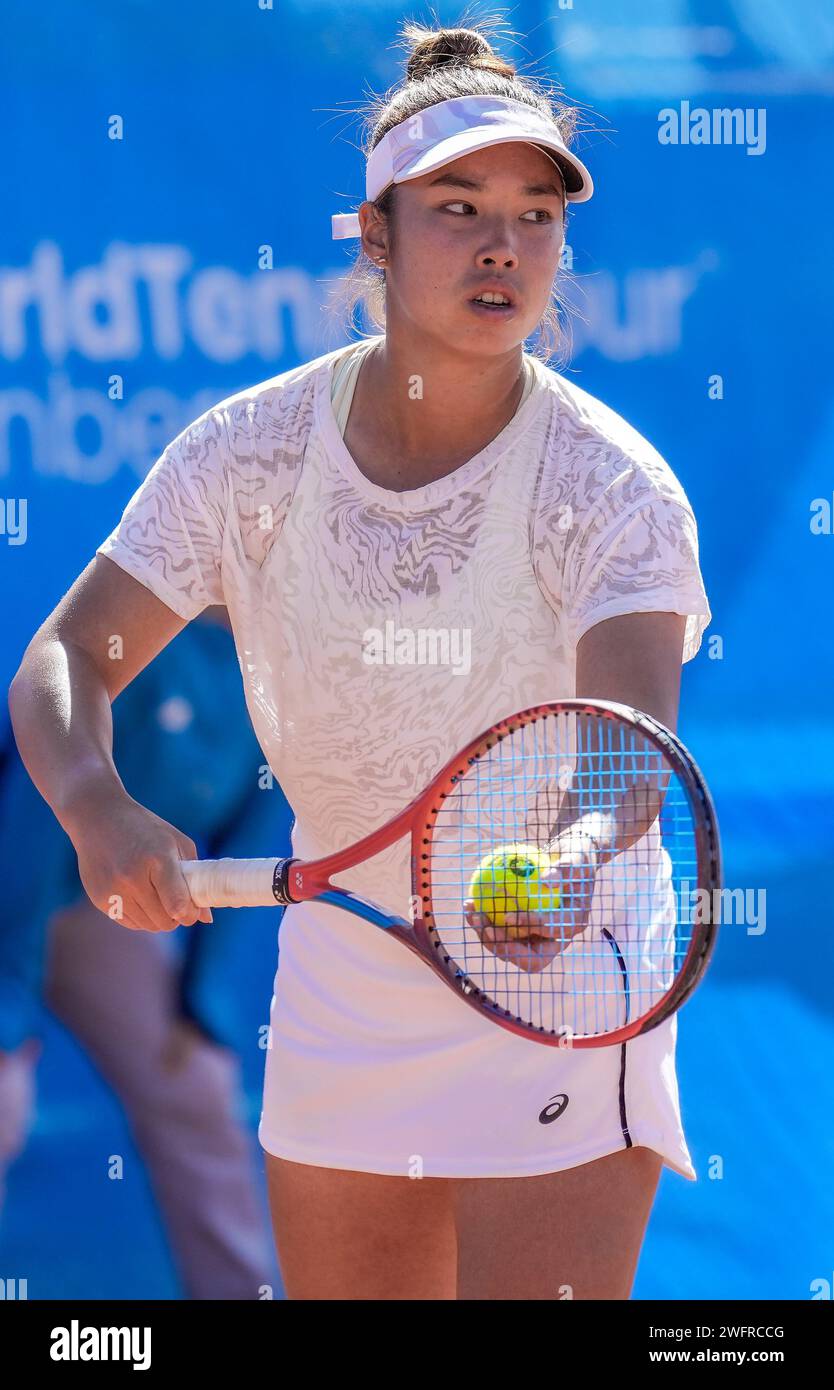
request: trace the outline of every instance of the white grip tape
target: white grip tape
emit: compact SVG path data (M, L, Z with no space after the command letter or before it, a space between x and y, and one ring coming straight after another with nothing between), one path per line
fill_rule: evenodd
M278 906L273 890L273 879L278 858L248 859L223 858L218 860L181 861L181 867L194 903L199 907L239 907Z

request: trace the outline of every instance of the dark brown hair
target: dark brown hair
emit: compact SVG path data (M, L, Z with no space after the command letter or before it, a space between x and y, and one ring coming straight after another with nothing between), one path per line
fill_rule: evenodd
M404 80L391 91L373 100L365 114L366 137L362 148L366 159L389 130L433 105L452 98L476 95L499 96L523 102L556 124L566 145L570 145L577 123L577 109L563 101L555 87L548 90L541 81L518 74L514 66L495 52L484 30L495 27L495 21L484 21L477 27L430 28L407 20L400 29L400 43L409 50ZM367 319L380 331L385 327L385 275L361 251L342 283L334 307L345 315L349 331L363 333L356 321L357 310L363 308ZM555 291L538 327L536 354L548 361L561 343L559 303ZM376 199L375 207L388 221L389 257L395 246L397 187L393 184Z

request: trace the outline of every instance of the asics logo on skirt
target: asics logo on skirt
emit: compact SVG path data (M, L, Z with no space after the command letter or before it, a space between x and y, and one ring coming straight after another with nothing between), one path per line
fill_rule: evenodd
M539 1115L539 1122L543 1124L547 1124L551 1123L557 1119L563 1114L569 1103L569 1098L567 1094L562 1093L550 1098L547 1105Z

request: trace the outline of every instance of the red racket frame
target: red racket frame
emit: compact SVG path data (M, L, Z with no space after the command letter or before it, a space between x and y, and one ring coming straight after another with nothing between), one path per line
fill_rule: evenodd
M422 902L423 916L412 922L377 909L385 920L379 924L430 966L438 976L479 1013L513 1033L546 1045L581 1049L622 1043L660 1025L686 1001L703 975L715 945L718 924L712 912L713 890L722 885L721 853L716 812L707 786L692 756L671 729L641 711L612 701L569 699L534 706L497 722L451 758L422 792L391 821L349 847L314 861L282 860L276 873L275 898L285 904L316 899L327 893L347 901L365 901L331 883L331 877L374 856L410 832L412 856L412 894ZM457 970L440 940L431 908L431 840L435 823L444 801L474 762L520 726L560 713L595 715L635 728L663 754L688 793L695 829L698 890L707 890L710 908L696 924L683 962L670 988L646 1013L615 1030L601 1035L573 1035L567 1030L534 1029L493 1001Z

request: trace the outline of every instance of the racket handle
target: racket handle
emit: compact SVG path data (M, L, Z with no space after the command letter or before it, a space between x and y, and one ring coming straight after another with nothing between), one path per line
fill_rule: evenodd
M181 861L180 866L185 877L193 901L197 907L242 907L277 906L282 899L276 896L275 886L280 880L279 866L282 870L288 860L278 858L244 859L223 858L218 860Z

